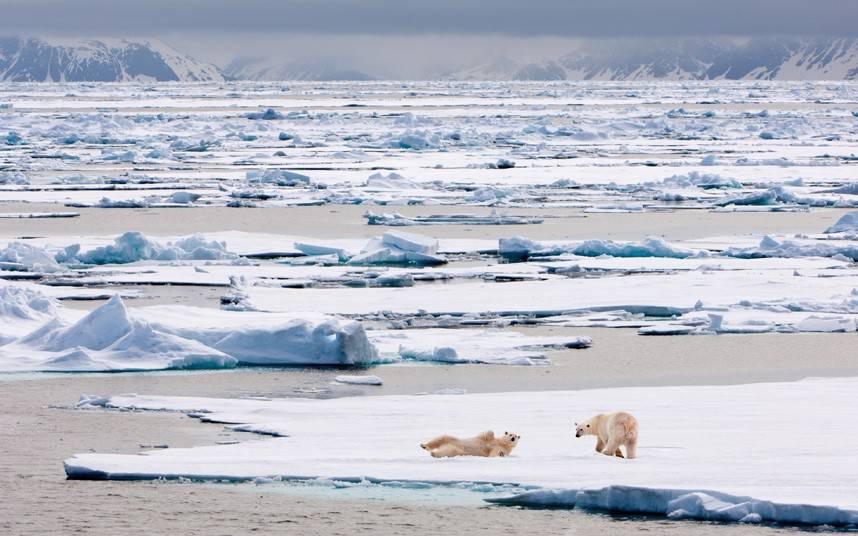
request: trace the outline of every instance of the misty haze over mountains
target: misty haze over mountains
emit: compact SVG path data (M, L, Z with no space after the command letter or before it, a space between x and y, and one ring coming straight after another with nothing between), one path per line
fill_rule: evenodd
M588 40L571 51L563 50L524 60L506 55L489 57L464 65L429 68L419 77L428 79L495 80L699 80L722 79L781 80L858 80L858 39L825 37L757 37L748 39L681 38L638 40ZM0 37L0 80L20 82L79 81L216 81L227 79L248 80L358 80L415 78L414 73L378 72L338 57L285 59L238 57L221 68L193 58L157 40L103 39L49 39Z

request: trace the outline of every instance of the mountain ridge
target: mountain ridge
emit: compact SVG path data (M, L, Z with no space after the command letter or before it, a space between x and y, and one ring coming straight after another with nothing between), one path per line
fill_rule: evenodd
M140 81L222 81L223 76L220 70L214 65L199 61L157 40L105 39L48 39L37 37L0 37L0 81L13 82L117 82Z

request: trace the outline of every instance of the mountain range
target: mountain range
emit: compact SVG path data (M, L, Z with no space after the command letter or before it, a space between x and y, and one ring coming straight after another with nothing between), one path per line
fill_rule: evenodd
M858 38L792 37L758 37L744 40L699 38L639 41L591 40L571 51L545 55L539 59L525 61L501 55L443 72L427 72L423 78L457 80L715 80L853 80L858 79ZM303 80L368 80L390 78L390 72L383 75L349 65L340 59L305 57L301 59L281 60L263 57L238 57L222 68L197 60L157 40L95 39L66 40L10 37L0 39L0 81L28 82L99 81L119 82L140 81Z
M447 74L445 78L471 80L693 80L741 79L762 80L852 80L858 78L858 38L786 38L764 37L740 41L708 39L652 40L644 42L592 43L573 52L535 62L521 63L502 57Z

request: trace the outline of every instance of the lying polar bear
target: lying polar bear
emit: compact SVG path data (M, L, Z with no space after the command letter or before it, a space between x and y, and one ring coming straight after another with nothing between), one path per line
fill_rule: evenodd
M576 428L576 437L591 435L597 436L596 451L611 456L624 457L619 446L624 445L626 452L626 458L635 458L638 435L638 422L631 414L624 412L598 414L582 424L574 423Z
M501 457L509 455L520 439L519 435L506 432L499 438L495 437L493 431L486 431L472 438L462 439L447 435L439 436L426 443L419 445L425 450L429 451L432 456L437 458L444 457L464 456Z

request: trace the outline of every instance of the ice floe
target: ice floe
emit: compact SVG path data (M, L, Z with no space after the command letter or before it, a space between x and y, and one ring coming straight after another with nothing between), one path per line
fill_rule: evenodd
M409 329L407 330L377 330L368 332L368 336L378 349L381 356L398 359L452 363L476 363L526 365L545 364L549 363L546 353L546 349L571 348L588 348L593 341L587 336L532 336L513 331L503 330L447 329Z
M370 375L339 375L334 378L335 382L344 384L365 385L380 386L383 382L378 376Z
M686 258L695 255L701 256L701 252L696 252L689 249L670 244L658 237L649 237L640 242L628 242L622 243L609 240L589 240L573 243L540 243L521 237L513 237L508 239L500 239L498 249L501 256L511 260L525 260L531 257L544 257L568 254L589 257L596 257L604 255L616 257L663 257Z
M542 218L526 216L519 216L501 215L494 211L488 217L475 214L441 214L421 216L407 217L397 213L384 213L378 214L368 211L363 215L369 225L404 226L439 225L505 225L538 224L544 222Z
M4 316L15 316L25 321L41 320L44 324L25 335L5 341L0 348L0 370L91 371L142 370L178 368L226 368L238 365L341 365L369 364L376 361L377 352L359 323L312 315L307 318L278 318L263 327L242 319L240 314L200 308L182 308L178 315L129 311L120 298L115 297L83 317L73 321L51 312L50 300L5 286L0 288L3 292ZM194 325L181 315L189 315L199 322ZM25 322L31 329L34 322Z
M206 421L232 423L284 437L227 445L157 450L138 455L80 453L64 462L70 478L121 479L187 478L209 480L251 480L255 478L371 480L443 484L463 482L512 483L541 488L500 501L513 504L596 509L703 520L848 525L858 524L858 474L844 445L854 432L840 425L851 418L855 378L831 378L782 383L699 387L644 387L558 392L511 393L366 397L326 400L292 399L253 400L134 396L111 396L103 406L124 409L179 411L203 416ZM572 420L613 408L632 410L642 426L637 459L625 460L594 453L592 441L573 438ZM418 444L435 433L467 434L487 428L514 431L522 436L521 444L510 457L438 460L425 455Z

